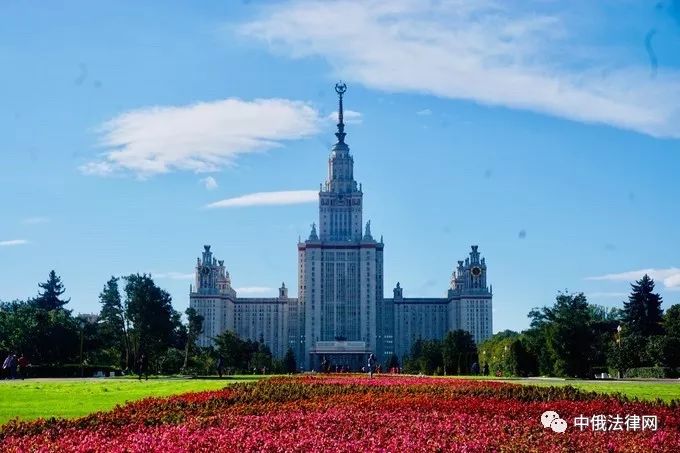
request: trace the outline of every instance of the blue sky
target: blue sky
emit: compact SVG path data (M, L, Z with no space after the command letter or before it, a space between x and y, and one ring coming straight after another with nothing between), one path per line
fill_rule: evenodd
M0 3L0 43L2 103L0 110L0 300L33 297L51 268L63 277L75 312L98 312L98 295L109 276L149 271L172 295L175 308L185 310L195 260L205 243L226 263L240 295L274 295L282 280L295 292L297 237L306 237L318 215L314 192L325 178L328 153L334 139L335 81L346 80L347 140L355 159L355 176L364 189L364 219L372 221L373 235L384 234L386 293L400 280L406 296L444 296L455 264L477 243L489 266L489 280L494 286L494 330L526 328L528 309L552 303L558 290L584 291L595 304L619 306L631 281L646 271L654 277L667 305L680 302L680 30L680 1L487 2L398 0L359 2L149 2L112 2L94 7L90 2L67 2L63 5L10 1Z

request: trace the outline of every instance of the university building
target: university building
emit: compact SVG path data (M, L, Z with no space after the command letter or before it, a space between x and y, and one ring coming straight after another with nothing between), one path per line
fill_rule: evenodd
M332 147L328 161L328 177L319 192L319 227L313 224L308 238L298 243L298 298L290 298L283 283L276 298L242 298L237 296L223 262L213 258L210 245L205 245L202 257L197 260L195 285L190 289L190 306L204 317L204 329L198 340L201 346L210 346L215 336L230 329L244 339L263 340L277 357L281 358L289 347L294 351L298 365L306 370L317 369L324 357L334 365L346 365L355 370L364 364L368 353L375 353L380 362L387 363L391 354L396 354L401 362L417 339L442 339L449 330L463 329L469 331L478 343L492 335L492 289L487 284L487 265L474 244L468 257L454 269L446 298L405 298L398 282L391 298L384 298L383 273L383 238L376 240L372 234L370 221L363 223L363 190L353 177L354 161L345 139L343 115L343 97L347 86L338 83L335 88L339 98L337 141Z

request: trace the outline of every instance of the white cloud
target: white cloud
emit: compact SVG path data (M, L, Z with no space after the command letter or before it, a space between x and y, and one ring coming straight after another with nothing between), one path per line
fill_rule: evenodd
M177 170L200 172L214 171L231 164L241 155L280 147L284 141L295 140L307 137L317 132L321 123L320 113L307 103L282 99L261 99L250 101L227 99L213 102L203 102L185 106L169 106L145 108L124 113L105 123L100 129L102 146L106 149L101 159L84 164L79 168L84 174L107 175L118 173L134 173L141 178Z
M275 291L275 289L273 288L267 287L251 286L253 287L244 287L234 288L238 295L239 294L260 294L269 293Z
M151 275L155 278L161 279L182 280L194 280L194 273L185 273L177 272L169 271L171 272L152 273Z
M27 224L41 224L50 222L50 218L37 216L35 217L31 217L23 219L22 223Z
M15 246L28 244L29 242L28 240L20 239L16 239L14 240L6 240L0 241L0 247Z
M603 275L602 276L588 277L587 280L606 281L623 281L632 282L641 278L646 274L656 281L661 281L667 289L680 289L680 268L670 267L672 268L658 269L651 268Z
M427 116L432 114L432 113L431 109L428 108L421 110L415 113L418 115L421 116Z
M269 44L273 50L297 58L312 56L324 57L340 77L380 90L421 93L539 112L588 123L600 123L662 137L680 137L680 72L669 68L651 79L644 55L623 56L619 48L596 46L587 41L588 14L544 13L541 2L521 7L491 0L481 1L364 0L350 1L295 0L263 8L262 16L236 28L241 35Z
M200 181L204 186L207 190L213 190L217 188L218 184L215 178L211 176L208 176L208 177L200 179Z
M310 190L298 190L296 191L260 192L227 199L211 203L205 206L207 208L223 208L236 207L259 206L284 205L307 203L318 201L318 191Z
M351 110L343 110L343 122L346 124L362 124L362 114L359 112ZM335 124L337 124L339 117L339 111L334 111L327 116L327 119Z

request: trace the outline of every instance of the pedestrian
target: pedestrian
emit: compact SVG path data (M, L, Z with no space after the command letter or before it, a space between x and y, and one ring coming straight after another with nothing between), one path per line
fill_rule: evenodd
M29 364L29 361L27 357L22 353L18 360L19 372L21 379L24 380L27 376L27 368Z
M145 379L148 380L148 361L146 356L143 352L139 358L137 363L138 367L138 378L141 382L142 374L146 375L145 376Z
M222 377L224 368L224 360L222 356L221 355L218 357L217 364L217 371L220 378Z
M475 375L479 374L479 366L477 362L474 362L471 367L471 372L474 376Z
M2 378L5 379L9 379L10 377L10 366L12 359L12 355L10 352L6 358L3 363L2 368Z
M373 370L375 366L376 362L376 361L375 357L373 353L371 353L368 358L367 369L369 374L369 378L372 378L373 374Z
M488 363L485 363L483 367L483 374L484 376L488 376L489 372L489 368Z
M10 363L10 375L12 380L17 379L17 373L18 359L16 354L13 354Z

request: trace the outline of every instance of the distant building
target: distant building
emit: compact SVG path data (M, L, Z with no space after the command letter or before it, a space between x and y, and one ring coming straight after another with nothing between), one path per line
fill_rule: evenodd
M319 229L312 223L309 238L298 243L298 298L289 298L287 289L283 283L276 298L238 298L223 263L213 258L208 244L197 262L195 287L190 290L190 303L204 318L204 330L197 341L203 346L211 345L213 337L226 330L234 330L240 337L255 340L262 339L279 359L290 346L299 365L306 369L316 369L324 358L336 365L346 365L355 370L364 364L366 356L373 351L383 364L395 353L401 361L417 339L441 339L449 330L462 329L469 331L478 343L492 335L492 292L486 281L488 269L475 244L466 261L458 261L446 298L404 298L399 282L394 289L394 298L383 298L383 239L377 240L372 236L370 221L364 225L362 215L363 193L353 174L353 158L345 141L343 114L343 98L346 88L344 84L336 84L336 91L339 96L339 118L336 144L332 148L328 163L328 177L319 192Z

